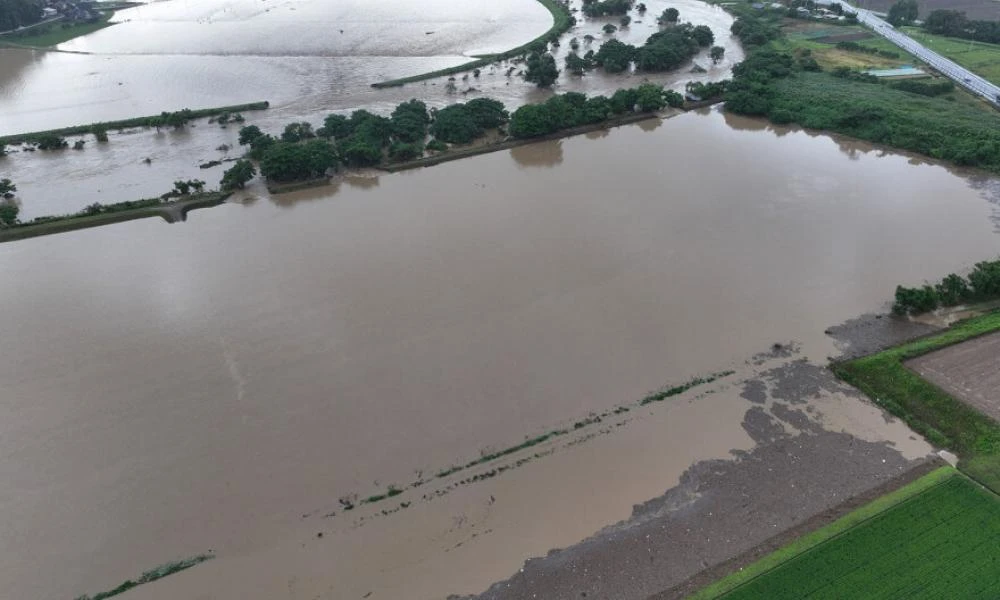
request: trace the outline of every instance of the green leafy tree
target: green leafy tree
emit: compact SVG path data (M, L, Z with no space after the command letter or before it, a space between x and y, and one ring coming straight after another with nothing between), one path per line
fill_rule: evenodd
M605 34L610 35L614 33L618 30L617 26L611 23L606 23L602 28Z
M253 142L264 135L258 126L254 125L242 127L239 132L238 141L240 145L252 145Z
M349 136L353 133L353 126L351 121L346 116L337 114L329 114L324 120L324 124L316 132L318 136L326 138L343 139Z
M718 64L723 58L725 54L725 48L720 46L712 46L710 50L710 57L713 63L714 64Z
M422 143L427 134L427 127L431 119L424 102L414 99L397 106L391 116L393 134L396 139L406 144Z
M316 137L311 124L307 122L299 122L297 123L291 123L287 124L281 136L281 141L292 143Z
M36 0L2 0L0 3L0 31L7 31L12 30L39 22L43 16L41 3Z
M52 134L48 134L38 137L35 141L39 150L53 150L62 149L68 147L68 142L62 137Z
M396 141L391 144L388 151L389 159L395 162L399 162L411 160L421 157L423 153L423 145L420 143L405 143Z
M601 46L593 58L594 62L606 71L610 73L617 73L622 72L628 69L631 63L635 59L637 51L635 47L617 40L610 40Z
M693 28L691 34L700 47L710 47L714 41L714 35L711 29L705 25L698 25Z
M463 104L456 104L444 108L437 111L430 129L435 138L444 142L462 144L469 143L482 134L483 129L476 121L472 112Z
M8 178L0 179L0 197L9 198L13 196L13 193L17 191L16 185Z
M671 7L664 10L658 20L659 24L666 24L677 23L679 18L679 11L675 8Z
M558 77L559 73L554 57L548 53L541 53L532 52L527 59L527 68L525 74L525 80L534 83L541 88L551 87Z
M253 179L256 174L256 169L250 161L246 160L238 160L233 166L226 170L220 182L220 188L224 191L231 191L237 189L243 189L246 183Z
M484 129L488 129L499 128L509 121L510 116L503 103L494 99L484 98L476 98L466 103L464 106L478 126Z
M382 161L382 150L378 141L368 137L360 135L353 135L342 142L342 158L347 165L354 167L364 167L376 165Z
M614 114L621 114L633 111L637 103L637 93L635 89L618 89L612 96L610 100L612 110Z
M251 158L259 160L263 157L267 150L272 146L277 143L277 139L270 135L265 134L257 137L250 142L250 150L249 154Z
M636 104L641 112L650 112L660 110L665 107L667 103L663 88L661 86L650 83L643 83L636 90Z
M284 182L302 180L323 176L327 170L336 164L337 156L333 146L325 140L319 139L312 139L302 143L276 142L266 150L260 162L260 173L270 180Z
M900 0L890 7L887 18L888 22L897 27L903 25L909 24L918 19L919 8L916 0Z
M12 202L0 202L0 224L7 227L15 225L18 223L18 219L19 209L18 205Z
M628 27L631 22L631 18L629 15L625 15L620 18L619 22L621 27Z
M576 54L570 53L566 56L565 61L566 67L569 72L575 75L584 75L585 72L592 69L596 66L592 59L582 58Z

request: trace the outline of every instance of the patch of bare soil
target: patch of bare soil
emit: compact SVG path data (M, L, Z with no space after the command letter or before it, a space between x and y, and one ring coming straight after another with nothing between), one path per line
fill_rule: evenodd
M912 339L937 332L944 328L891 315L874 314L867 314L827 329L825 333L833 338L838 349L842 354L839 359L851 359L877 352Z
M1000 421L1000 333L989 334L921 356L905 363L911 368L955 397Z
M812 41L829 44L834 44L845 41L857 41L869 39L875 36L865 32L858 32L856 33L844 34L838 35L826 36L818 38L814 38Z

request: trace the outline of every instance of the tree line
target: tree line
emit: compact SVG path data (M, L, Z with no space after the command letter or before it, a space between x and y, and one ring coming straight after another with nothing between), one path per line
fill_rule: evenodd
M976 264L968 276L964 277L954 273L950 274L934 285L926 285L916 288L897 286L892 310L894 314L901 315L926 313L940 307L949 307L967 303L988 301L1000 298L1000 259L992 261L984 261Z
M1000 44L1000 21L969 20L964 12L956 10L948 10L940 9L932 11L924 21L923 28L929 33L996 44Z
M37 0L0 0L0 33L39 22L42 18L43 13L41 3Z
M330 114L324 120L323 125L315 129L307 122L288 123L278 137L264 132L256 125L244 126L239 133L239 143L249 148L247 158L257 162L261 174L269 180L284 183L320 178L337 166L368 167L390 162L400 162L421 158L426 151L439 152L449 149L449 144L469 144L492 130L518 138L532 138L583 125L600 123L628 113L657 111L667 106L682 106L684 99L680 94L646 82L636 88L618 90L611 97L586 95L573 92L555 95L543 103L524 105L510 115L501 101L479 98L437 109L429 109L424 102L415 99L399 104L388 118L360 109L350 115ZM232 166L223 176L221 188L226 191L243 187L256 173L253 163L245 158Z

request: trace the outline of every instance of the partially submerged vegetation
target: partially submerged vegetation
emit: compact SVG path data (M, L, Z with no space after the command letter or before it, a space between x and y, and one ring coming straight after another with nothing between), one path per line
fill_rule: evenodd
M38 140L56 138L63 136L93 134L101 141L102 136L106 142L107 131L141 127L179 127L194 119L212 117L249 111L263 110L269 108L269 102L262 101L246 104L199 109L186 109L149 116L80 125L48 130L0 136L0 145L7 144L37 143Z
M86 594L79 596L74 600L104 600L124 593L138 586L156 581L168 576L190 568L215 557L211 554L202 554L186 559L169 562L147 571L134 580L130 579L110 590L98 593L91 596Z
M377 167L391 169L394 164L415 165L430 152L429 164L441 161L440 156L459 146L456 156L465 156L461 148L481 141L488 134L495 134L496 141L486 141L478 148L499 149L506 141L531 139L585 126L603 126L633 114L649 114L669 106L678 107L685 103L681 94L645 82L636 88L619 90L609 98L604 96L589 97L575 92L554 95L543 103L525 105L510 114L501 102L486 97L431 110L421 101L415 99L399 104L388 118L363 110L354 111L350 116L330 113L318 129L307 122L289 123L279 136L268 134L253 124L240 129L239 143L249 147L248 157L259 162L260 172L270 183L282 186L304 182L325 182L327 173L341 166L352 168ZM245 165L240 165L241 173L249 173Z
M967 277L952 273L933 286L928 284L918 288L909 288L898 285L895 292L895 301L893 305L893 313L900 315L925 313L936 309L941 306L950 307L971 303L1000 299L1000 259L992 261L984 261L976 264Z
M159 217L169 222L183 220L188 212L195 209L216 206L224 202L229 194L224 192L201 192L191 194L152 198L108 204L93 204L74 214L40 217L24 223L16 221L16 211L12 222L0 223L0 243L52 234L78 230L151 217Z
M905 598L919 599L987 597L996 587L996 539L1000 532L1000 499L949 468L945 467L877 500L798 540L699 592L691 600L768 598L777 600L807 597L842 598Z
M961 322L943 333L904 344L873 355L833 365L832 369L837 376L864 392L878 405L906 422L908 426L936 445L956 452L960 456L959 469L1000 494L1000 424L946 393L906 367L905 361L941 348L985 334L1000 330L1000 310Z

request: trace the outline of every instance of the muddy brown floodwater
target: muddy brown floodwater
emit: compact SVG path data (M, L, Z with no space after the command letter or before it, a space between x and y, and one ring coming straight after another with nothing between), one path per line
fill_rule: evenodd
M218 559L128 593L127 598L419 598L478 593L516 572L524 559L576 543L677 484L691 464L753 452L762 439L816 427L879 446L867 454L896 469L930 451L903 426L850 394L774 386L766 403L741 381L794 360L820 364L837 350L824 328L882 308L897 283L913 285L996 254L1000 248L982 178L847 141L781 129L710 110L669 119L655 128L632 126L393 175L341 181L334 186L270 199L256 186L242 200L192 214L187 223L134 222L0 245L2 359L0 363L0 598L65 598L105 590L160 563L212 550ZM460 484L485 468L434 480L440 470L563 426L572 432L504 460L522 464L480 483ZM737 371L711 385L640 408L635 403L650 391L723 369ZM392 484L406 488L402 495L344 513L338 498L382 493ZM632 409L575 432L574 422L629 402ZM759 434L746 427L749 412L783 421ZM793 340L795 353L779 353L760 366L754 355ZM808 410L812 425L793 413Z
M213 0L202 2L171 0L117 12L117 25L59 46L74 53L0 49L0 135L152 114L184 107L197 108L270 100L272 109L245 114L249 122L277 135L288 122L308 120L318 127L327 114L363 108L387 115L398 103L417 97L435 108L481 96L500 99L512 110L524 103L543 101L550 93L507 73L513 62L484 68L480 77L457 78L455 90L449 91L447 77L376 91L370 84L468 62L471 55L516 47L547 31L552 22L551 14L535 0L495 0L469 3L452 0L395 0L389 3L330 0L261 3L257 0ZM17 147L0 164L0 172L18 184L22 220L77 211L95 202L110 203L157 196L169 190L175 180L198 178L215 187L229 163L202 170L200 164L242 156L235 125L224 129L202 120L182 131L131 130L122 134L111 132L109 144L96 144L91 137L83 151L21 153ZM687 82L725 79L744 53L729 31L733 18L718 7L694 0L649 0L647 13L614 35L618 39L637 45L658 29L655 18L667 5L677 6L685 20L710 26L727 54L718 65L709 61L706 50L675 72L647 75L590 73L581 78L563 74L554 90L606 94L650 80L681 91ZM595 49L608 38L600 27L618 18L581 19L553 52L561 66L575 36L581 44L580 52ZM695 62L705 68L705 73L688 73ZM596 38L590 45L583 41L588 33Z

